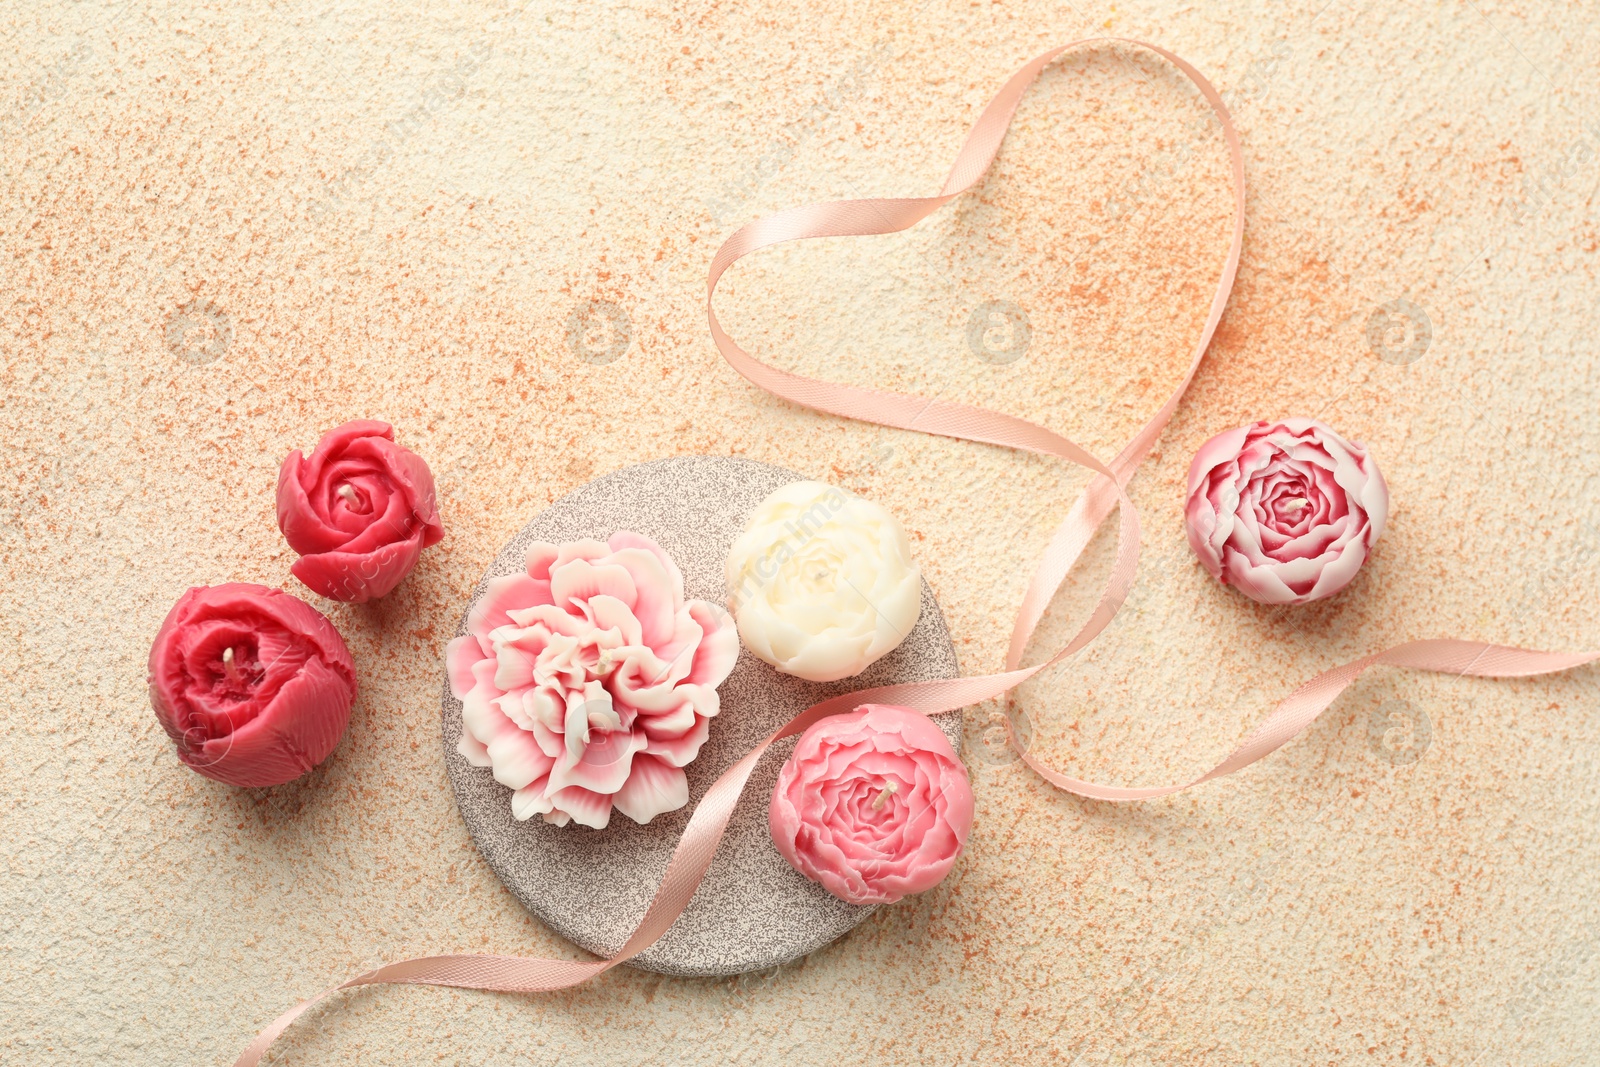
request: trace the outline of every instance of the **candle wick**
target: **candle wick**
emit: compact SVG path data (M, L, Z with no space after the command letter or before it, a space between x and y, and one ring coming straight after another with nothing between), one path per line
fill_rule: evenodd
M358 502L358 497L352 486L348 483L341 483L335 490L336 494L346 501L349 506L354 507Z
M891 796L898 792L898 784L892 781L888 781L884 786L872 803L871 806L872 810L877 811L882 809L888 801Z
M229 681L238 682L239 678L239 670L235 663L235 654L233 646L228 646L224 651L222 655L222 662Z

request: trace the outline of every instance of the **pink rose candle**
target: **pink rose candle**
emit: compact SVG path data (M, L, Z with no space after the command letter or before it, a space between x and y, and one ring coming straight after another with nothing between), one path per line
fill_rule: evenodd
M291 571L311 590L335 600L359 603L388 594L413 569L422 550L443 538L431 471L418 455L394 443L392 426L375 420L354 420L326 433L308 458L294 450L281 466L277 492L278 525L291 546L300 556Z
M1385 480L1363 444L1345 439L1324 424L1304 417L1272 422L1262 421L1212 437L1197 453L1189 470L1186 521L1188 540L1197 557L1213 576L1261 603L1302 604L1335 594L1352 580L1383 532L1390 504Z
M345 730L357 688L354 666L343 640L328 620L311 606L286 593L251 583L191 588L176 603L164 621L150 650L148 683L152 707L186 766L207 777L237 786L258 787L281 784L303 775L332 752Z
M659 544L637 533L619 532L608 540L532 545L524 572L493 579L469 614L467 633L447 646L447 664L452 691L463 703L463 732L457 749L472 765L492 768L495 779L510 789L513 815L520 820L540 814L547 822L605 828L613 807L640 824L689 801L684 767L697 756L719 707L717 688L733 669L740 648L734 621L724 610L702 600L685 600L681 572Z
M805 731L781 771L769 805L769 824L775 847L801 874L852 904L892 903L935 886L950 872L966 841L973 819L973 797L966 771L946 736L925 716L910 709L885 705L864 705L852 712L823 719Z

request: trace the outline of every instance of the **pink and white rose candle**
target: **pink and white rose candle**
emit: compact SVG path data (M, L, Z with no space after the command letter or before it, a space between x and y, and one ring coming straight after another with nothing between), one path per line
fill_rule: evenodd
M1389 514L1388 485L1364 445L1344 438L1324 424L1310 418L1291 418L1278 421L1262 421L1217 435L1200 447L1189 470L1186 523L1189 545L1210 574L1254 599L1266 604L1302 604L1336 594L1352 580L1380 538Z

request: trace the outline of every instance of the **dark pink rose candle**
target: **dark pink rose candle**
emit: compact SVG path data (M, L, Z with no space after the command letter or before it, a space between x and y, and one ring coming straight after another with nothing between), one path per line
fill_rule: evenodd
M312 607L287 593L246 582L188 589L167 615L150 650L148 684L153 709L184 763L202 775L236 786L257 787L281 784L306 773L331 753L345 730L357 688L354 665L342 639L330 622Z
M392 426L378 420L353 420L325 434L308 458L294 450L282 465L276 494L279 526L292 548L301 555L291 570L309 589L335 600L359 603L388 594L414 568L422 549L438 542L443 536L431 472L420 456L394 443Z

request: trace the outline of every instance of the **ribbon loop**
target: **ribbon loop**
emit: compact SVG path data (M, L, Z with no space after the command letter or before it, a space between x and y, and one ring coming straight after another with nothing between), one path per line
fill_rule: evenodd
M1028 586L1010 642L1004 674L893 687L858 695L860 702L900 703L927 712L947 711L1009 692L1023 681L1086 647L1113 619L1131 589L1139 558L1140 521L1125 488L1184 395L1218 326L1237 273L1244 238L1245 178L1242 147L1225 102L1203 75L1180 57L1156 46L1121 38L1096 38L1055 48L1032 60L1010 78L971 129L937 197L839 201L789 209L750 224L734 234L715 255L706 281L708 320L714 343L727 362L749 381L776 395L815 410L883 425L1052 455L1089 470L1095 475L1057 529ZM1097 43L1127 44L1153 51L1174 64L1198 88L1218 120L1228 152L1233 193L1233 215L1229 245L1202 330L1191 351L1187 370L1173 392L1108 466L1067 438L1028 420L985 409L817 380L777 369L752 357L723 329L715 313L714 294L722 275L741 257L783 241L829 236L878 234L905 230L977 183L990 168L1023 94L1049 64L1070 48ZM1117 557L1096 605L1073 636L1043 663L1024 669L1020 662L1047 606L1113 507L1119 512ZM1071 779L1021 752L1023 760L1056 786L1088 796L1110 789ZM840 229L853 221L857 229Z

